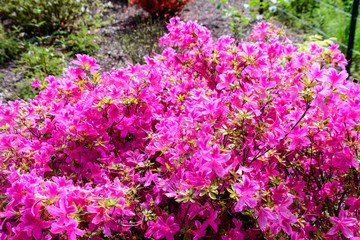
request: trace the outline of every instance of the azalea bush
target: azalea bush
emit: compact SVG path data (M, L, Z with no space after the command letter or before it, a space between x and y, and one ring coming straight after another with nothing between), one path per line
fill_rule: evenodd
M279 239L359 239L360 206L359 169L360 87L346 80L345 59L335 44L325 48L312 43L305 51L300 51L289 43L281 30L266 23L257 24L248 42L235 43L228 35L214 41L207 29L192 22L185 23L174 17L168 25L169 32L159 42L164 48L163 52L153 58L145 57L146 65L130 65L124 69L115 69L108 73L101 73L95 59L85 55L78 55L73 67L64 69L64 76L56 78L51 76L33 82L33 88L41 90L34 100L9 102L0 106L1 125L0 206L0 239L168 239Z
M173 16L174 16L182 10L184 6L190 2L194 1L192 0L130 0L130 4L137 4L143 9L151 15L152 17L161 19L166 18Z

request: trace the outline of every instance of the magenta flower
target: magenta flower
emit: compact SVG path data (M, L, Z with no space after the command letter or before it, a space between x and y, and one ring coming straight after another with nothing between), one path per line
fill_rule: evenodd
M216 145L212 148L212 153L205 153L204 158L207 162L201 168L208 172L213 172L220 177L223 177L227 172L224 168L223 164L230 160L230 154L221 154L220 152L220 148L218 144L214 144Z
M352 217L348 217L347 215L347 211L341 210L339 214L339 217L330 217L330 220L336 225L332 227L327 234L329 235L333 235L337 233L339 231L341 231L346 238L350 238L354 236L353 234L353 230L350 228L356 225L356 219Z
M360 210L360 197L358 198L350 197L346 202L346 204L351 205L350 209L349 210L351 211Z
M85 231L78 228L77 229L78 223L75 219L71 218L70 218L66 221L67 222L62 224L54 223L51 225L51 229L50 231L55 234L60 233L66 232L69 240L76 240L76 235L83 236L85 233Z
M29 237L34 237L36 240L41 238L42 230L50 227L50 223L47 222L41 219L40 216L39 209L40 211L41 204L37 204L34 208L33 210L34 214L29 211L24 214L20 219L22 221L19 225L19 228L26 232Z
M207 227L209 225L213 228L214 232L217 232L218 224L216 223L217 221L217 215L216 211L210 211L208 219L205 221L203 225L205 229L205 225Z
M329 69L329 73L326 73L325 75L330 82L332 86L334 86L340 83L340 84L344 82L347 78L348 77L348 73L345 71L343 71L338 74L336 70L337 69L331 68Z
M299 147L299 148L306 147L310 144L311 144L310 140L306 138L307 135L309 130L307 126L300 128L298 124L294 129L288 136L292 141L291 142L289 145L289 150L293 150Z
M41 82L40 84L39 79L37 79L31 83L31 86L35 87L31 90L33 91L37 88L41 87Z
M267 227L268 220L272 221L273 223L277 219L275 215L272 211L272 210L266 207L264 208L261 207L259 212L258 212L253 216L259 216L258 221L260 228L260 229L264 231Z
M233 184L233 187L236 192L239 196L239 199L237 204L235 208L235 212L240 212L244 210L245 208L245 204L251 208L255 208L257 204L257 200L253 197L252 198L252 194L256 193L260 188L257 181L252 181L245 175L243 175L242 179L242 183L237 183Z
M65 222L71 217L67 216L72 213L76 213L77 211L77 210L76 206L72 205L69 206L66 197L62 197L59 202L59 207L51 206L46 206L47 211L53 216L58 217L60 217L58 224L61 224Z
M193 240L197 240L200 239L205 236L206 232L206 228L208 225L206 224L205 226L200 223L200 222L196 220L195 223L196 229L194 230L192 230L193 238Z
M158 181L158 175L160 174L155 173L155 174L149 171L145 173L145 178L144 176L141 180L145 182L144 185L145 187L150 186L153 181L156 184Z
M97 64L96 63L96 59L87 55L76 54L77 59L71 62L77 65L81 66L86 70L90 70L92 73L96 71L93 71L100 68L101 67Z
M175 233L180 230L180 228L174 221L174 217L172 216L168 217L165 221L161 215L156 221L155 223L151 221L148 222L148 227L149 227L145 234L145 237L150 237L153 235L154 238L157 239L165 238L166 236L166 240L174 240L174 233Z

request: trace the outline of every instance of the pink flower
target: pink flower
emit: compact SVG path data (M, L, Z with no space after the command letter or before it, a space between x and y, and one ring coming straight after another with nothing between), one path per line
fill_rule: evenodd
M353 230L350 228L356 225L356 219L351 217L348 217L347 215L347 211L341 210L339 214L339 217L330 217L330 219L335 225L335 226L331 228L327 234L329 235L333 235L340 231L343 233L346 238L350 238L354 236L353 234Z
M276 221L276 217L272 210L266 207L264 208L261 207L259 212L254 215L259 217L258 220L259 225L261 230L263 230L263 231L267 228L267 224L268 220L272 221L272 222Z
M166 237L166 240L174 240L174 233L175 233L180 230L180 228L174 221L174 217L172 216L168 217L165 221L161 215L160 217L158 217L155 223L151 221L148 222L148 227L149 227L145 234L145 237L150 237L152 236L152 234L155 239L160 239Z
M233 184L233 187L236 192L239 196L239 199L237 204L235 208L235 212L240 212L244 210L245 208L245 204L251 208L255 208L257 204L257 200L253 197L252 198L252 194L256 193L260 188L260 187L257 182L258 181L251 181L245 174L242 178L242 183L237 183Z
M59 207L51 206L46 206L47 211L53 216L58 217L60 217L58 224L61 224L65 222L71 217L67 216L72 213L76 213L77 211L77 210L76 206L72 205L69 206L68 203L67 199L65 196L61 198L59 202Z
M34 91L36 88L41 87L41 82L40 84L39 79L37 79L31 83L31 86L35 87L31 90Z
M95 72L95 70L100 68L101 67L97 64L96 63L96 59L90 56L86 55L76 54L77 59L71 62L84 68L82 69L89 70L93 73ZM81 73L80 74L81 76Z
M351 205L350 209L348 210L353 211L358 210L359 212L360 208L360 197L358 198L350 197L346 202L346 204Z
M293 150L297 148L307 147L310 143L311 144L310 140L307 138L306 137L309 131L307 126L300 128L298 124L294 129L288 136L292 141L291 142L289 145L289 150Z
M221 154L220 152L220 148L218 144L214 144L216 145L212 148L212 152L204 154L204 158L207 162L202 166L202 169L208 172L212 172L216 173L219 177L223 177L226 173L227 172L224 168L223 163L225 163L230 159L230 155L228 154Z
M197 229L193 230L192 229L193 239L194 240L200 239L205 236L206 232L206 229L208 225L207 223L205 226L200 223L200 222L196 220L195 223L196 228Z
M62 224L54 223L51 225L51 229L50 231L55 234L60 233L66 232L69 240L76 240L76 235L83 236L85 233L85 231L78 228L77 229L78 223L75 219L71 218L69 218L66 222Z
M42 230L50 227L50 223L49 223L45 221L40 218L40 213L39 211L41 206L42 205L38 204L34 207L33 212L35 213L32 213L29 211L24 214L20 219L22 221L19 225L19 228L26 232L29 237L33 236L36 240L41 238Z
M342 71L338 74L336 70L334 68L330 68L332 69L329 69L329 73L326 73L325 75L330 82L331 86L334 86L338 84L342 84L347 78L348 77L348 73L346 71Z

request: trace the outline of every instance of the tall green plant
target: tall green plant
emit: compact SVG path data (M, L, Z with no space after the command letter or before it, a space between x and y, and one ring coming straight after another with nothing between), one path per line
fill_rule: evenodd
M20 72L24 74L25 81L21 82L16 85L17 93L18 97L24 99L33 98L36 94L31 91L31 82L35 81L35 79L39 79L42 81L46 76L51 75L60 75L62 72L64 66L65 68L65 59L67 56L55 50L54 47L42 47L31 44L26 52L22 53L20 58L17 62L15 71Z

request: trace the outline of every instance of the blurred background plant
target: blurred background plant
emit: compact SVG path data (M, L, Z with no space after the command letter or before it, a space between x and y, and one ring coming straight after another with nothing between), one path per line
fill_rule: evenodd
M152 56L154 52L161 52L162 48L159 47L159 40L163 35L166 30L166 26L163 21L158 19L146 18L142 18L138 17L133 25L126 28L123 33L119 35L119 39L120 45L122 49L132 64L138 63L143 64L145 63L144 58L145 55Z
M29 36L40 36L49 35L56 31L63 30L69 32L73 31L80 20L88 14L88 10L90 6L88 0L10 0L0 0L0 11L4 12L7 16L15 21L17 25L20 25Z
M230 2L227 0L220 0L220 3L216 3L216 8L219 9L224 5L224 9L221 11L224 13L224 17L230 19L228 23L230 26L230 31L233 32L233 37L237 40L244 37L244 34L248 25L251 21L264 19L264 20L272 18L277 9L277 4L282 3L286 5L289 4L287 0L280 0L278 1L274 0L270 1L266 1L256 0L246 1L242 9L239 9L228 4ZM262 11L266 9L269 11Z
M152 18L166 19L170 17L174 16L180 12L186 4L194 0L130 0L130 4L137 4L152 16Z
M98 43L101 39L101 35L92 33L90 29L84 24L80 29L80 30L70 34L68 37L63 39L64 41L63 43L65 47L70 54L70 56L72 56L79 53L80 54L95 55L98 51L100 47Z
M0 63L2 63L6 61L15 57L19 51L19 42L17 38L10 33L10 35L7 33L5 31L2 24L0 24Z
M229 18L231 20L227 23L230 25L230 30L233 34L233 37L238 40L238 39L243 37L244 35L245 27L249 25L248 24L251 19L250 17L245 14L245 7L244 10L240 10L235 7L231 7L227 9L223 9L222 12L224 13L225 17ZM221 8L221 3L217 4L217 8ZM227 2L226 0L222 0L223 3Z

